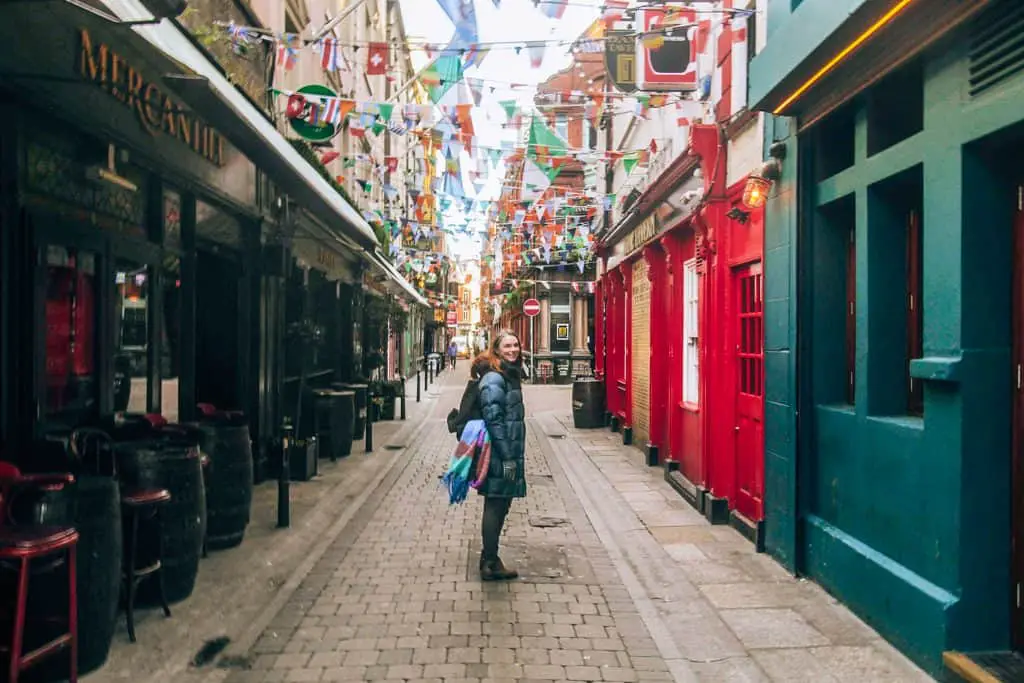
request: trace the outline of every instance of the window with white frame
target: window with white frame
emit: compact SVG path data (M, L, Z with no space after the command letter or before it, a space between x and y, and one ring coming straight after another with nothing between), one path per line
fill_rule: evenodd
M684 263L683 294L684 305L683 328L684 347L683 354L683 401L690 404L699 405L699 276L695 259Z

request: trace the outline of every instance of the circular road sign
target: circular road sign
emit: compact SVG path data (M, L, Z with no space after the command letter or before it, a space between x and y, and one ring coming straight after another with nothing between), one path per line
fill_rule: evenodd
M522 309L524 314L529 317L533 317L539 314L541 309L540 303L537 299L531 298L524 301Z

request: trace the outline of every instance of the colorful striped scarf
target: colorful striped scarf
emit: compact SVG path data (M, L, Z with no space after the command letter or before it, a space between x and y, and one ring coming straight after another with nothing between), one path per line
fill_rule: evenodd
M448 491L450 504L457 504L465 501L470 487L478 488L482 485L488 471L491 447L490 437L483 420L470 420L465 426L460 439L450 460L447 472L442 478L442 483Z

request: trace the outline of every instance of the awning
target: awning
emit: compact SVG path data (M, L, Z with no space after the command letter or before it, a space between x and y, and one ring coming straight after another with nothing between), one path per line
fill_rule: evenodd
M393 284L396 285L400 296L411 303L415 303L426 307L430 307L430 303L400 274L392 263L378 250L374 250L365 252L370 263L392 280Z
M163 80L191 107L260 168L269 174L275 184L296 201L307 208L329 227L366 249L377 249L377 239L372 229L365 220L292 146L256 106L252 104L192 42L188 36L174 23L166 19L157 24L133 26L133 30L154 47L182 66L188 73L165 75ZM124 21L149 19L153 16L136 0L102 0L111 12Z

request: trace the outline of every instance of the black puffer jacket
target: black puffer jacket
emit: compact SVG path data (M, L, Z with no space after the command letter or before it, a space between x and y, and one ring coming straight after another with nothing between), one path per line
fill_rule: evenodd
M502 497L525 497L526 487L524 463L526 430L520 366L502 361L502 372L490 371L480 380L479 391L481 412L491 438L491 459L487 478L479 490L482 495ZM503 463L510 460L517 464L515 482L503 479Z

